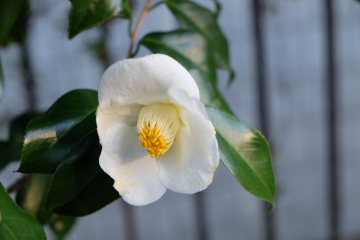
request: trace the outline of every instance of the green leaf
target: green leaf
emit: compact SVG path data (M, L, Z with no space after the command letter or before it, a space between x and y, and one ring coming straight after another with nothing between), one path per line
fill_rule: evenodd
M77 218L73 217L63 216L58 216L50 223L50 227L57 237L57 239L61 240L65 239L66 236L70 231L74 225L76 221Z
M274 200L276 192L276 184L271 155L270 148L264 136L257 130L253 127L241 121L236 117L215 109L207 108L208 115L215 128L220 150L220 156L222 161L225 165L232 173L245 189L255 196L272 203L272 207L269 211L269 214L274 208Z
M58 165L79 141L96 128L95 113L98 105L97 92L92 90L75 90L65 94L53 104L53 106L44 114L31 120L27 127L25 137L21 163L18 171L24 173L53 173Z
M133 16L133 9L132 5L131 0L122 0L121 3L121 8L122 10L118 13L118 17L127 19L132 20Z
M168 7L177 19L182 27L189 30L195 31L203 35L210 45L212 50L214 51L214 55L216 60L217 67L227 70L231 72L231 80L233 80L235 75L230 65L229 54L229 49L227 39L226 39L217 22L217 14L190 1L165 1Z
M51 210L59 215L78 216L82 216L87 215L96 211L120 197L118 192L113 187L114 181L107 174L103 172L99 165L99 159L101 151L101 147L96 130L95 130L79 142L76 146L59 165L53 177L48 194L46 205L46 209Z
M97 92L90 90L75 90L66 94L56 101L53 105L47 112L31 121L27 127L21 163L18 171L26 173L54 173L49 189L45 206L45 210L50 210L60 215L79 216L83 216L94 212L120 197L118 193L113 187L113 180L99 168L99 159L101 148L96 130L95 112L98 105Z
M29 4L27 0L0 0L0 45L5 46L11 42L15 42L22 43L25 39L27 24L29 9Z
M37 222L35 218L26 212L22 209L13 201L4 188L0 182L0 239L8 240L45 240L46 236L41 224Z
M0 141L0 172L8 164L11 162L20 160L21 156L21 152L23 145L24 138L26 127L30 120L39 114L33 113L25 113L16 118L12 121L10 129L9 138L7 141Z
M43 225L47 223L52 215L52 212L46 212L44 207L46 199L47 191L50 184L51 179L51 175L46 174L39 174L32 177L30 181L25 185L18 190L16 197L16 201L18 205L33 216Z
M116 16L130 19L132 16L132 9L131 2L128 0L70 0L72 4L72 7L69 18L69 37L70 39L74 37L78 34L83 31L97 26L107 21Z
M216 74L215 61L209 45L208 45L206 40L198 33L185 30L176 30L178 31L166 32L158 32L149 34L142 39L139 44L144 46L154 53L162 53L170 56L174 58L188 70L194 78L200 90L201 101L208 106L220 109L229 113L233 113L216 87Z

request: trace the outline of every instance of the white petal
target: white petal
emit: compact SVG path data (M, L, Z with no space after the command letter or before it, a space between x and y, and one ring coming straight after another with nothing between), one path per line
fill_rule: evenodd
M199 90L194 80L188 71L180 64L169 56L161 54L153 54L140 58L123 60L116 63L109 67L105 72L101 80L99 87L99 103L102 110L106 113L112 112L114 109L136 103L143 105L147 105L158 102L168 103L167 93L170 88L179 88L184 90L194 97L199 98Z
M156 159L151 157L143 147L141 147L137 133L136 127L130 127L125 124L115 124L107 130L105 136L103 144L103 149L100 158L100 167L115 180L114 186L119 192L123 199L130 204L138 206L149 204L157 200L165 193L166 189L159 180L159 167Z
M184 124L188 127L188 113L190 110L195 112L203 117L211 126L215 135L215 131L209 119L204 105L198 98L194 97L190 94L184 90L179 88L171 88L173 89L169 89L168 93L169 102L177 106L180 106L179 110L179 114L181 119Z
M158 158L160 169L160 179L166 188L179 193L194 193L205 189L212 183L213 175L219 163L219 151L214 129L212 125L207 118L204 117L202 111L195 111L191 109L185 110L183 107L183 111L187 111L187 114L182 114L182 116L187 116L188 119L186 119L187 125L183 125L179 130L174 143L170 149L162 156ZM195 106L196 108L200 106Z
M113 113L104 113L100 107L98 107L96 114L96 119L98 135L99 135L100 142L102 145L106 130L113 125L117 123L124 123L131 127L135 125L137 121L138 116L143 106L138 104L134 104L128 106L116 109L115 108Z

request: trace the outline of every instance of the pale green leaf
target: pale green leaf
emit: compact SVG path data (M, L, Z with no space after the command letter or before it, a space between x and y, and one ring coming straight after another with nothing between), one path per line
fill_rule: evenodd
M276 184L271 155L270 148L264 136L255 128L243 122L234 116L212 108L207 108L208 115L215 128L220 150L220 156L222 161L225 165L232 173L245 189L257 197L267 201L272 204L272 208L268 211L271 212L274 208L274 201L276 193Z

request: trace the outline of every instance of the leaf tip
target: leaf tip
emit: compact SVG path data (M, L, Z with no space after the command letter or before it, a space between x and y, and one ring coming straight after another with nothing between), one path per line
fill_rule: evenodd
M267 212L266 215L269 215L274 211L275 207L275 203L271 202L270 201L271 206Z
M71 40L77 35L77 33L73 31L70 29L69 28L68 35L68 39Z
M74 26L73 25L75 24L71 23L71 19L70 22L68 29L68 39L71 40L77 35L82 31L80 30Z
M27 173L23 170L25 169L22 169L21 162L20 165L18 169L12 172L15 173Z

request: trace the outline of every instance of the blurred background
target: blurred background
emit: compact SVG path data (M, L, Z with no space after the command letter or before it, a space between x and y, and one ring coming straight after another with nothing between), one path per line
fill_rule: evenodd
M312 240L337 239L360 239L360 79L360 3L354 0L266 0L221 0L222 11L219 17L220 24L229 41L232 64L237 74L234 83L228 87L226 72L219 72L219 86L233 110L240 119L262 130L271 142L278 189L275 212L267 218L265 204L244 190L228 170L221 163L213 183L205 192L193 195L178 194L168 191L158 202L142 207L131 207L120 199L91 215L79 219L67 238L71 240L88 239L169 239L173 240L196 239ZM106 66L126 57L130 42L127 34L128 22L122 19L114 19L104 26L83 32L70 41L67 37L68 14L71 6L69 1L47 0L31 0L32 15L27 27L27 39L24 46L13 45L0 49L5 79L5 91L0 106L0 138L7 139L9 131L9 123L17 116L29 110L45 111L63 94L73 89L82 88L97 89L100 78ZM169 31L177 28L178 24L167 8L161 5L147 16L138 39L152 31ZM0 180L6 188L21 176L15 171L19 163L13 163L0 173ZM145 1L136 0L134 4L136 22ZM211 9L216 9L212 0L199 0L198 3ZM142 47L137 57L150 53ZM56 239L54 235L46 228L49 240Z

